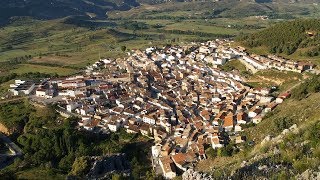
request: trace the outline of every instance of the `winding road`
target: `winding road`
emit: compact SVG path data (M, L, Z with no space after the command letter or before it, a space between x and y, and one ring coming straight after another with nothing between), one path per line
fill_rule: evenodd
M3 141L9 148L11 152L14 152L11 154L0 154L1 159L2 161L0 163L0 169L4 168L9 165L13 163L15 158L21 156L22 156L23 153L21 148L20 148L6 136L4 134L0 133L0 137L1 141Z

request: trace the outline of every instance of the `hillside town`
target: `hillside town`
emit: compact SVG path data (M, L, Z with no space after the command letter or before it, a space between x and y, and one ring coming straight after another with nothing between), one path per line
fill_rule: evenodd
M168 179L174 178L179 173L193 168L197 162L207 158L205 149L210 147L214 149L221 148L230 143L240 144L246 142L246 137L241 134L247 124L256 124L262 121L263 117L290 96L290 92L285 92L274 98L271 88L251 88L246 86L241 76L235 72L225 72L218 68L229 61L236 59L243 61L251 69L259 70L264 69L274 69L301 72L315 68L313 64L299 62L295 62L271 55L267 57L255 55L248 55L243 47L231 48L229 40L217 40L201 43L196 43L185 46L150 47L144 50L131 50L126 59L102 59L87 67L84 74L65 78L43 79L40 84L29 81L16 80L14 84L10 85L10 91L15 95L23 94L36 96L41 99L51 99L59 97L57 101L58 112L65 117L75 116L79 117L78 128L82 130L103 133L117 132L123 129L128 133L139 133L155 140L151 150L153 165L157 173L161 174Z
M244 54L241 59L248 68L249 65L249 67L253 72L257 72L259 70L270 69L274 69L282 71L291 71L301 73L307 70L312 72L313 69L314 71L315 66L314 64L305 62L296 62L285 59L284 58L273 55L269 55L266 57L258 55L252 54L250 55Z

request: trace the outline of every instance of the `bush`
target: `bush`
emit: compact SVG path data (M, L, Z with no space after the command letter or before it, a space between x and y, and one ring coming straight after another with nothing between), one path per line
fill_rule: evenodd
M210 149L209 147L206 151L206 155L207 154L209 158L213 159L213 158L217 157L217 150L212 148L211 146Z
M260 150L262 154L263 152L263 154L268 152L269 148L269 144L265 144L265 145L261 147L261 149Z
M134 30L136 31L137 30L149 29L149 25L145 24L147 23L134 21L129 21L124 23L123 22L122 26L127 29Z
M286 179L290 179L290 175L285 171L283 170L273 179L278 179L282 180Z
M86 157L79 157L78 159L77 157L72 166L72 169L70 173L71 175L82 176L86 174L89 169L89 167L88 158Z
M290 119L286 117L280 117L275 119L274 118L273 124L274 130L279 133L283 130L288 128L293 125L292 119Z
M217 155L221 157L227 157L232 156L232 155L234 152L234 145L232 144L228 144L228 145L222 148L219 148L217 151Z
M307 159L301 159L303 160L295 161L293 164L293 166L295 170L299 173L301 173L308 169L308 164L306 160Z

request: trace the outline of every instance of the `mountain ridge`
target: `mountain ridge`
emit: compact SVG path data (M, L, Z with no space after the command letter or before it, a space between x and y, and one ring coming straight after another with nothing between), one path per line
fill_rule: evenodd
M53 18L64 17L68 15L83 15L86 13L95 13L99 17L105 17L106 12L113 10L128 10L134 7L140 6L140 4L151 4L149 5L158 4L177 3L200 2L198 3L209 2L232 3L246 2L262 4L269 4L286 3L290 4L299 3L320 3L320 0L219 0L207 0L203 1L189 0L123 0L125 1L117 0L52 0L48 1L36 0L2 0L0 3L0 18L15 16L34 16L38 18Z
M121 10L119 11L127 10L140 5L137 1L133 0L124 0L123 2L116 0L95 0L97 1L89 0L50 0L49 2L40 0L13 0L15 1L8 0L4 0L0 2L0 22L4 23L8 22L11 17L16 16L30 16L34 18L41 19L51 19L60 18L73 15L88 15L89 12L94 15L89 17L102 18L107 18L107 12L113 10Z

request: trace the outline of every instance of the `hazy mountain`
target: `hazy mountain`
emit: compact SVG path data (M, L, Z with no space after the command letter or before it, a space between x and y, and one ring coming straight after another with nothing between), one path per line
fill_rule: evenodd
M306 3L319 3L320 1L320 0L238 0L244 2L249 2L266 3L297 3L301 2ZM226 1L224 0L139 0L140 3L153 4L158 4L170 2L204 2L209 2Z
M214 16L229 17L238 17L254 15L271 15L277 12L284 14L286 13L303 15L309 13L311 7L301 7L300 5L305 3L307 4L320 2L320 0L200 0L202 1L196 0L47 0L0 0L0 24L8 21L10 17L17 16L30 16L39 19L48 19L59 18L72 15L84 15L91 18L103 18L107 17L106 12L114 10L119 10L123 11L128 10L141 4L149 4L153 5L158 4L157 6L165 10L170 10L170 6L174 10L189 10L190 8L193 10L206 10L210 11L215 8ZM301 4L296 6L293 4L297 4Z
M4 21L8 19L13 16L29 16L40 19L47 19L58 18L67 16L72 15L86 15L90 14L91 17L98 17L96 18L106 17L106 12L113 10L128 10L135 6L139 6L139 3L134 0L126 0L122 1L118 0L47 0L49 1L43 0L0 0L0 21Z

